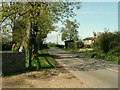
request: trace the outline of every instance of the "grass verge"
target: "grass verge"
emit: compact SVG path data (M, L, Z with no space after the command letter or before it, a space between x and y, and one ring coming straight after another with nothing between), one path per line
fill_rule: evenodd
M104 53L99 51L89 50L86 49L85 51L74 50L70 49L62 49L64 50L75 53L81 53L79 52L83 53L83 55L89 58L93 58L105 60L110 61L116 64L120 64L120 56L118 55L113 54L109 53Z
M38 50L38 53L35 59L35 57L32 58L32 67L34 67L38 70L48 69L56 67L57 63L54 58L52 58L51 54L50 56L47 50L45 49L41 50ZM26 55L26 67L28 67L28 57L30 56Z
M86 57L100 59L110 61L114 62L112 63L120 64L119 62L120 58L120 56L118 56L113 54L100 52L94 51L85 51L84 54Z

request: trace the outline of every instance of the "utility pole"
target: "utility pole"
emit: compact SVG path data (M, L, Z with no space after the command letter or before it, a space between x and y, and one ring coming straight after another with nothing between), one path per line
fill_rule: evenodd
M58 41L60 37L60 34L61 30L58 30L57 39L57 44L58 46Z

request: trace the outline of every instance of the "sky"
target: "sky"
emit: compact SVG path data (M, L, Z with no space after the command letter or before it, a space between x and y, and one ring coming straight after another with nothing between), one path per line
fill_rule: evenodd
M113 32L118 30L118 2L81 2L80 7L82 7L78 10L74 10L74 11L76 14L77 15L73 18L69 18L72 20L76 19L78 23L79 22L80 23L80 27L78 29L79 34L78 32L78 34L81 40L82 39L83 39L87 37L92 37L93 35L94 30L96 32L104 32L105 28L109 29L109 31ZM53 42L57 43L58 42L59 44L63 44L65 43L61 41L61 35L59 30L58 31L59 32L53 32L49 34L48 35L47 40L46 38L46 42ZM60 23L58 23L58 30L62 27Z
M118 30L118 1L120 0L67 0L70 1L79 1L81 2L80 7L82 7L78 10L74 10L74 11L76 14L77 15L73 18L70 18L70 20L72 20L76 19L79 24L80 22L80 27L78 29L79 34L78 32L78 34L80 39L83 39L87 37L91 37L93 36L93 32L104 32L104 29L107 28L109 29L109 31L113 32ZM48 35L45 42L52 42L62 44L64 44L63 40L62 42L61 39L61 35L60 31L59 31L62 26L60 22L59 24L58 22L57 27L58 32L53 32L49 34ZM21 1L25 1L23 0L18 0ZM7 0L5 1L9 1L11 0ZM56 0L52 0L54 1Z

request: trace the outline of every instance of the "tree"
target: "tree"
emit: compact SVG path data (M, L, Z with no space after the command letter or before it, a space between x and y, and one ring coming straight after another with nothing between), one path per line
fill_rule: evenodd
M76 20L72 21L71 21L67 19L65 22L65 27L63 27L61 31L62 33L62 41L65 40L78 40L78 38L79 38L77 29L79 28L79 22L78 24Z
M34 53L37 53L38 45L39 44L43 42L44 38L46 38L47 34L55 30L55 28L54 23L58 22L60 20L65 17L72 17L76 14L73 11L74 8L79 9L79 3L75 2L12 2L8 3L3 3L2 18L2 22L6 21L4 20L9 20L12 27L11 30L12 28L13 41L14 39L17 43L19 42L21 43L20 50L23 46L24 47L28 50L29 54L29 67L31 67L31 58Z

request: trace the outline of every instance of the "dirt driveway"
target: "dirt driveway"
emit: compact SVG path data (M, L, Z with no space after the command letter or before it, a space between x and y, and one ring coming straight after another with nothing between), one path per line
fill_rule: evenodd
M28 72L16 75L8 76L2 78L2 88L88 88L91 86L87 85L79 80L66 70L62 67L60 67L58 68L45 71L36 71Z

